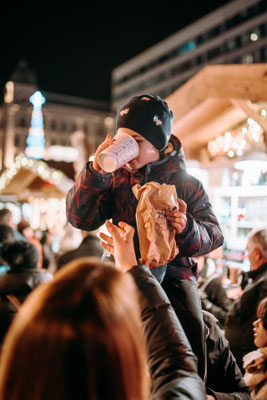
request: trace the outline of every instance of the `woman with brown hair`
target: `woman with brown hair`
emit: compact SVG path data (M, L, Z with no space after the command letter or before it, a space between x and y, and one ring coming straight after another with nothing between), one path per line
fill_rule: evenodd
M117 252L115 269L113 263L102 262L95 258L81 258L73 261L56 273L53 281L38 288L31 294L21 308L18 316L12 325L4 343L0 367L0 400L24 400L65 399L120 400L181 399L202 400L206 399L205 391L201 380L197 373L196 360L179 322L163 290L147 268L143 266L134 266L136 261L131 245L131 231L127 241L118 235L113 241L113 245Z
M245 355L243 359L245 372L244 378L247 385L249 386L251 397L254 400L265 400L267 397L267 297L266 297L260 301L257 308L257 320L253 322L254 343L258 349Z

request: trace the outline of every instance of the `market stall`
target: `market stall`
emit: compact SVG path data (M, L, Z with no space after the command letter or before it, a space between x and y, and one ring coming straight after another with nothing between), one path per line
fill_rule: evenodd
M267 222L267 74L267 64L210 65L204 68L166 99L174 113L174 119L173 132L182 142L188 165L198 166L199 170L205 170L208 175L207 189L216 214L219 220L225 236L225 252L224 256L233 262L239 263L243 261L247 234L250 229Z
M74 182L74 169L71 163L40 160L26 157L24 154L20 154L9 168L4 171L0 177L0 201L3 207L5 203L13 203L13 210L15 206L20 209L21 216L29 220L33 229L49 229L54 231L58 231L62 229L66 222L65 209L65 200L67 192Z

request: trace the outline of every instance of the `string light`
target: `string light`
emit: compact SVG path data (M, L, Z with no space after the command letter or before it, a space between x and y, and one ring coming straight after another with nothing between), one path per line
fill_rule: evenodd
M233 133L228 131L212 140L208 141L208 150L210 154L214 157L222 154L226 154L230 158L237 156L242 156L247 147L248 143L259 143L263 136L263 129L253 118L248 118L245 123L239 128L237 132ZM262 108L261 115L267 114L266 110Z
M16 157L14 163L10 167L10 168L5 170L0 177L0 190L5 189L14 176L19 172L19 170L23 168L31 171L44 180L49 182L57 186L64 184L64 182L68 180L64 173L58 170L54 169L50 167L43 161L35 159L29 159L22 153Z

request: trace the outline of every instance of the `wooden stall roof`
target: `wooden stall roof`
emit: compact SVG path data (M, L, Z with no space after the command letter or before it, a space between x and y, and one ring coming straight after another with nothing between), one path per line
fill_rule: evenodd
M55 168L55 166L59 167L59 164L43 160L37 160L31 159L31 163L24 155L25 162L15 169L16 162L11 168L5 170L0 177L0 199L9 196L15 196L18 201L26 200L30 197L37 197L48 198L52 197L59 198L65 197L68 190L74 183L73 176L73 167L60 164L61 169Z
M165 99L167 101L174 114L173 134L177 136L181 141L183 145L185 154L187 158L197 159L200 153L200 149L207 146L209 140L213 139L241 123L249 117L253 118L257 122L261 125L266 134L267 131L267 118L260 114L260 108L267 108L267 63L260 64L243 64L206 66L182 86Z

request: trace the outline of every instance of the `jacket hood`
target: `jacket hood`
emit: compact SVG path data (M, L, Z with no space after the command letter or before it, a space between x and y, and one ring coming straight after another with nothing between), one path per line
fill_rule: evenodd
M173 157L178 165L178 169L181 169L186 170L186 164L184 152L182 145L180 141L176 136L173 135L172 134L169 143L169 145L165 151L166 157L167 159L168 157L168 153L166 155L166 151L168 151L168 148L172 146L173 146L173 149L169 155Z

